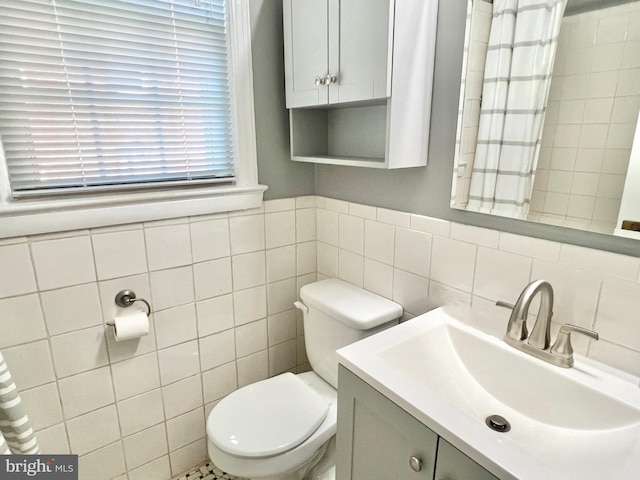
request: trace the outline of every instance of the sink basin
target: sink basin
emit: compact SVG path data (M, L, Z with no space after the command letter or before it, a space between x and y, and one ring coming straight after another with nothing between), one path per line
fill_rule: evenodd
M447 440L500 478L538 479L637 479L640 471L640 387L636 378L578 355L573 369L556 367L507 345L503 340L472 325L479 318L487 318L491 312L459 307L436 310L337 351L342 363ZM505 433L493 431L484 422L489 415L500 415L510 423L511 429Z
M458 322L453 321L438 324L418 335L380 352L379 356L401 372L417 382L428 381L447 402L471 414L482 414L493 411L504 416L506 412L514 418L521 415L542 423L569 429L594 430L618 428L640 423L640 409L623 402L590 386L563 375L563 370L515 350L504 342Z

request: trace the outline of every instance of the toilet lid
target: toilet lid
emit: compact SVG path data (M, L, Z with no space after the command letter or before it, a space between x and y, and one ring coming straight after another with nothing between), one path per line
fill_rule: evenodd
M330 406L312 388L294 374L286 373L244 387L232 393L219 402L212 411L209 418L209 437L218 448L233 455L244 457L266 457L285 452L295 447L307 439L325 419Z

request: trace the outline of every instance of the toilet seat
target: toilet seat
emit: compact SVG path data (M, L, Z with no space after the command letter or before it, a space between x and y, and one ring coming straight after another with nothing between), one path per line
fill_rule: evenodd
M298 446L310 437L325 420L330 405L306 383L293 373L285 373L242 388L232 393L219 402L210 414L210 438L219 449L235 456L254 458L268 457L286 452Z

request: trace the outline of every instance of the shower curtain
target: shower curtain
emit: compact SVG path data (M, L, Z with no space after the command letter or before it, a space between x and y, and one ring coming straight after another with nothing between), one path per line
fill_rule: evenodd
M479 133L471 180L468 210L497 214L518 218L526 218L528 211L541 139L554 59L561 22L567 0L494 0L492 21L484 76Z
M0 352L0 455L5 454L36 454L40 453L39 445L32 429L28 418L23 410L20 397L10 372Z

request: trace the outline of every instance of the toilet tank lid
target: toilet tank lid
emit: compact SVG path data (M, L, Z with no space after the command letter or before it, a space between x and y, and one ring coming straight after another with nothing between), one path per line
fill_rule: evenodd
M329 279L305 285L301 288L300 293L301 300L308 306L313 307L329 315L347 326L361 330L371 329L402 316L403 310L402 306L392 301L338 279Z

